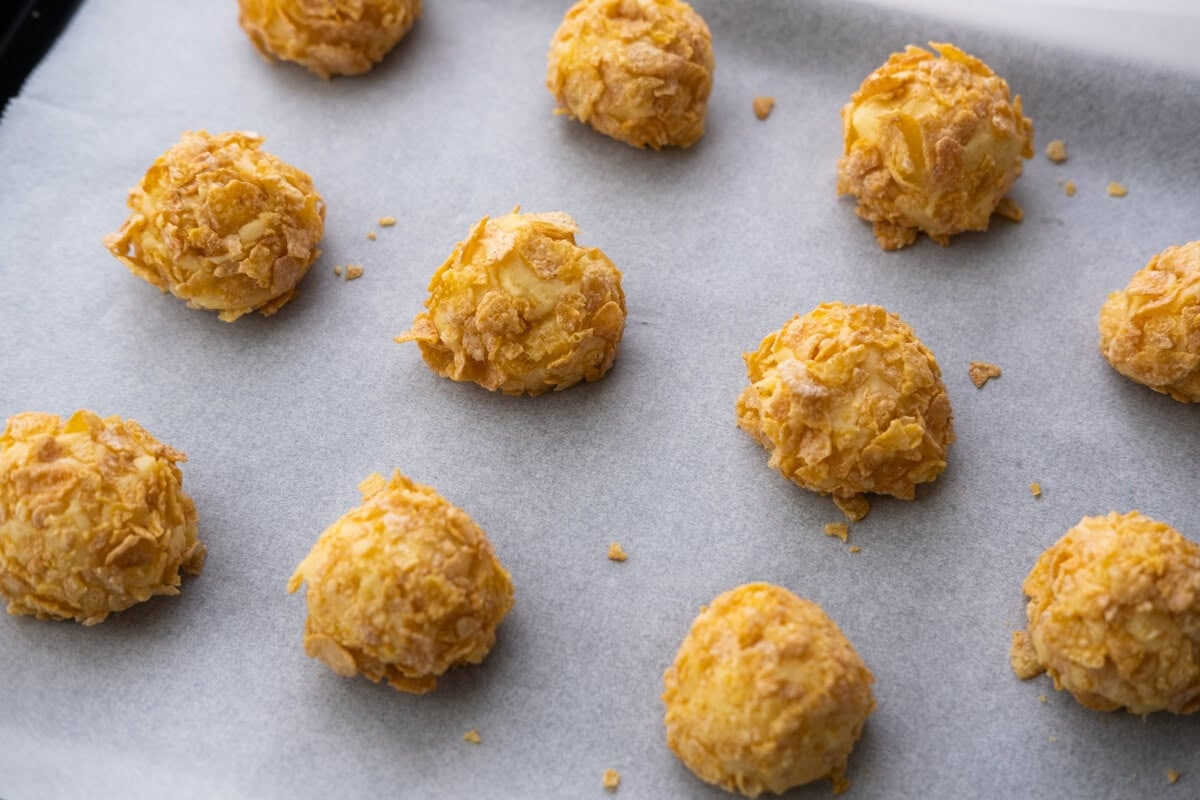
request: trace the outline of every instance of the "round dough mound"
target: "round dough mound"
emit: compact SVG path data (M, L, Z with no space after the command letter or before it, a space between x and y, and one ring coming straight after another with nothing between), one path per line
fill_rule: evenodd
M429 487L415 484L396 470L390 482L373 473L360 484L364 502L327 528L288 582L288 591L295 592L303 582L308 582L305 651L345 678L361 673L376 683L383 679L400 691L422 694L434 690L438 677L455 665L481 662L494 644L496 627L514 604L510 575L500 564L486 535L468 516Z
M134 421L112 416L102 419L91 411L79 410L64 422L58 415L30 412L11 416L0 439L0 594L9 601L9 614L34 614L40 619L73 619L89 626L101 622L108 616L157 595L178 595L181 571L200 574L206 549L197 541L198 517L193 501L182 491L182 475L176 463L186 460L184 454L160 442Z
M1127 377L1182 402L1200 402L1200 240L1168 248L1150 260L1148 265L1134 275L1126 289L1109 295L1100 312L1099 324L1101 353L1116 370Z
M875 704L871 687L874 677L839 628L817 605L769 583L752 583L727 591L701 610L664 677L667 745L700 779L753 798L765 790L776 793L828 776L841 786L843 768Z
M703 135L714 66L710 31L702 18L687 4L678 0L580 0L567 12L552 41L548 57L547 86L567 113L606 135L636 147L691 146Z
M515 212L495 219L483 218L432 277L425 311L415 318L411 330L395 338L397 342L417 341L427 364L437 373L457 381L473 381L489 390L498 390L511 395L538 395L550 389L561 390L581 381L598 381L613 364L624 328L625 304L620 272L599 248L586 249L575 244L576 222L566 213L520 214Z
M130 194L127 203L132 212L119 231L103 240L110 252L136 275L188 302L189 307L220 311L220 319L229 322L256 309L268 317L291 299L300 280L321 252L316 248L323 234L325 207L307 174L258 149L264 138L249 132L232 132L214 135L201 131L184 133L179 142L157 159Z
M1187 714L1200 709L1200 547L1169 526L1135 512L1085 518L1040 557L1024 582L1023 592L1031 598L1027 607L1029 637L1037 656L1060 688L1067 688L1083 706L1105 712L1123 707L1139 715L1161 710Z
M985 64L950 44L930 43L940 57L914 46L894 55L867 78L842 111L845 154L838 162L838 193L858 198L857 215L874 223L874 232L882 249L893 250L912 244L919 229L944 246L954 233L986 230L993 211L1020 220L1020 211L1010 202L1001 202L1022 169L1022 159L1033 156L1033 125L1023 114L1020 96L1010 100L1009 86Z
M757 352L745 354L750 383L737 402L738 424L771 453L770 465L798 484L810 490L832 495L853 519L857 516L849 510L857 503L866 514L862 493L877 493L912 500L916 484L932 481L945 469L947 448L954 440L951 407L936 359L899 317L878 306L826 303L764 338Z
M326 80L332 75L354 75L364 73L383 58L411 29L421 11L421 0L239 0L239 22L264 58L296 62Z

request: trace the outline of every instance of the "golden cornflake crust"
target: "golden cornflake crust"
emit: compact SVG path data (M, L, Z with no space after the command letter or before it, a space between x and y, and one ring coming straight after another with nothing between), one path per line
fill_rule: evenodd
M753 98L753 110L756 117L760 120L765 120L769 116L775 105L775 98L768 96L757 96Z
M838 194L857 197L857 215L873 223L875 236L883 249L892 250L911 245L920 230L945 247L954 233L987 230L990 218L1022 170L1022 158L1032 158L1033 123L1023 115L1020 96L1011 99L1008 84L981 61L946 43L929 43L939 57L913 45L894 55L867 78L842 111L844 155L838 162Z
M1046 146L1046 155L1052 162L1059 163L1064 163L1067 159L1067 152L1065 143L1061 140L1053 140Z
M777 793L826 777L838 779L875 703L871 687L874 677L835 623L815 604L772 584L752 583L727 591L701 610L664 677L665 721L668 747L702 780L753 798L765 791Z
M421 0L239 0L239 22L255 46L266 59L296 62L323 79L336 75L354 75L366 72L386 55L410 30L421 11Z
M738 424L771 453L770 465L802 487L831 496L853 522L864 517L868 509L864 493L884 494L912 500L916 485L934 480L946 466L946 450L954 440L951 407L936 359L901 319L878 306L826 303L764 338L757 352L745 354L750 384L737 400Z
M1001 376L1002 372L1001 368L997 365L986 362L972 361L969 365L968 373L971 380L977 388L981 388L989 380Z
M396 337L397 342L417 341L427 364L437 373L457 381L472 381L486 388L512 395L538 395L550 389L566 389L582 380L595 381L604 376L613 363L624 328L625 304L620 272L600 249L579 247L575 242L576 222L566 213L522 214L515 212L495 219L484 217L432 277L425 311L416 317L410 330Z
M198 516L192 500L182 491L182 475L176 464L185 460L184 454L160 442L134 421L114 416L103 418L82 409L64 421L58 415L30 412L11 416L0 439L0 595L7 599L9 614L30 614L42 619L73 619L88 626L101 622L108 616L157 595L178 595L181 572L200 574L206 550L197 540Z
M1111 293L1101 309L1099 318L1100 350L1109 363L1122 375L1182 402L1200 402L1200 240L1176 247L1170 247L1153 257L1147 266L1136 273L1123 291Z
M826 536L834 537L839 539L844 543L848 542L849 532L849 526L845 523L828 523L824 525L824 532Z
M434 690L438 677L455 665L481 662L494 644L496 627L514 604L510 574L500 565L484 532L462 511L429 487L415 484L396 470L390 481L374 473L359 485L364 501L325 530L291 577L287 590L294 593L304 581L308 583L305 651L345 678L361 673L376 683L385 678L397 690L419 694Z
M307 174L260 150L264 138L250 132L231 132L213 135L201 131L184 133L179 142L157 159L127 198L131 213L119 231L104 238L104 246L134 274L186 301L189 307L219 311L220 320L229 322L256 309L268 317L291 299L300 280L321 252L316 248L323 235L325 206Z
M1029 638L1038 661L1054 679L1056 688L1068 690L1083 706L1104 712L1122 708L1141 715L1163 710L1186 715L1200 709L1200 547L1169 526L1135 512L1085 518L1042 554L1024 582L1023 591L1030 598L1027 608Z
M1013 632L1010 650L1010 664L1017 677L1022 680L1028 680L1044 672L1045 668L1038 659L1037 655L1027 631L1020 630Z
M714 66L710 31L702 18L687 4L678 0L581 0L569 9L553 38L549 52L546 84L563 112L605 134L635 147L691 146L703 135Z

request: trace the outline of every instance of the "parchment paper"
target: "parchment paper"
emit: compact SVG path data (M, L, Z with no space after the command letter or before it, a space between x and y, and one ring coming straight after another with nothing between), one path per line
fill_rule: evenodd
M158 598L93 627L0 617L0 795L5 798L602 797L601 772L620 770L620 798L725 797L693 777L664 746L660 679L701 604L744 581L771 580L823 605L876 674L878 707L851 759L852 797L1187 797L1200 791L1197 718L1092 713L1042 678L1022 684L1008 668L1009 633L1025 620L1020 584L1039 553L1085 515L1137 508L1200 538L1200 412L1119 377L1097 353L1096 319L1101 302L1164 247L1198 238L1200 91L1196 76L1033 45L957 25L842 2L695 2L714 32L717 66L707 134L691 151L639 152L558 116L543 83L545 53L566 1L431 0L412 35L369 76L322 82L295 66L263 64L237 25L232 1L89 1L0 124L0 415L85 408L133 418L188 455L184 486L197 502L209 561L176 598ZM734 400L746 381L741 354L795 314L830 300L883 304L906 319L941 362L959 433L946 472L911 503L879 498L846 545L821 533L840 512L767 468L767 454L735 426ZM285 593L287 578L322 530L359 501L355 486L367 473L398 468L465 508L488 533L516 585L516 603L484 665L451 671L427 697L336 676L301 651L304 597ZM1037 154L1014 189L1026 221L886 254L834 188L842 103L889 52L929 40L950 40L987 61L1021 94L1037 128ZM520 205L528 211L565 210L578 218L581 244L602 247L624 272L630 317L616 367L603 381L537 399L504 397L436 377L414 347L391 342L421 308L428 278L478 218ZM311 173L329 208L324 255L280 314L224 324L133 277L99 244L125 218L124 195L183 129L257 129L270 151ZM1005 374L978 390L966 376L969 360L997 362ZM1055 166L1041 152L1051 137L1067 141L1071 160ZM750 112L754 94L776 95L779 104L765 123ZM347 284L331 268L361 262L365 276ZM614 539L630 553L623 565L604 557ZM1130 188L1123 200L1104 194L1110 180ZM794 796L829 797L827 781Z

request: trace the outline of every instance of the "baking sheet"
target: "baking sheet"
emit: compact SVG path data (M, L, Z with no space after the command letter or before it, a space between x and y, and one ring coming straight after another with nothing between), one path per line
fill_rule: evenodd
M1085 515L1135 508L1200 537L1200 412L1121 378L1097 354L1095 321L1102 300L1161 248L1196 238L1198 76L1087 56L859 4L696 1L714 32L717 69L707 135L689 152L639 152L554 115L542 83L546 48L567 3L532 0L432 2L408 39L367 77L323 83L296 67L263 64L237 26L232 2L88 2L0 124L0 414L85 408L134 418L188 456L184 487L196 500L209 561L176 598L158 598L94 626L0 618L0 796L5 798L378 796L602 797L601 772L621 771L620 797L726 797L693 777L664 746L660 679L700 605L743 581L770 580L823 604L876 674L878 707L851 759L852 797L1189 796L1200 778L1196 718L1091 713L1042 678L1022 684L1008 668L1009 633L1024 621L1020 583L1039 552ZM795 314L830 300L881 303L907 320L940 360L959 431L947 471L911 503L880 498L850 536L859 554L821 532L840 512L767 468L767 455L734 425L733 404L746 379L740 354ZM435 693L415 698L363 680L342 680L302 653L303 595L286 595L285 581L324 527L356 503L359 479L398 467L466 509L488 533L515 583L516 603L484 665L449 672ZM848 200L833 197L841 104L890 51L931 39L952 41L989 62L1022 96L1037 129L1037 155L1013 190L1026 221L884 254ZM604 381L541 398L506 398L433 376L414 347L391 342L421 308L429 276L478 218L519 204L529 211L566 210L579 220L581 244L602 247L624 272L630 316L619 359ZM190 128L259 130L271 151L311 173L329 208L323 256L279 315L224 324L135 279L99 245L123 220L125 194L157 155ZM969 360L995 361L1005 374L978 391L966 377ZM1049 138L1066 139L1072 158L1054 166L1041 153ZM779 99L767 122L750 113L756 93ZM361 262L363 278L345 284L331 267ZM604 557L614 539L630 553L622 565ZM828 797L828 782L794 792L795 797ZM1130 187L1123 200L1105 196L1110 180Z

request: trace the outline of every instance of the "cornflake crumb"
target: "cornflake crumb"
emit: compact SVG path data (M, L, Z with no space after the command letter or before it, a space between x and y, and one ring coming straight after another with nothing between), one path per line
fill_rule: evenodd
M756 96L753 100L753 110L756 117L760 120L765 120L770 114L775 104L775 97L767 96Z
M463 736L464 741L474 744L481 744L481 737L477 729L470 729Z
M852 785L850 780L843 775L843 767L836 767L830 774L830 779L832 783L832 790L835 795L839 795L848 790Z
M1069 197L1075 196L1077 189L1075 182L1069 180L1065 183L1064 188L1065 194Z
M375 241L377 237L376 238L376 233L373 231L369 231L366 236L370 241Z
M343 267L339 265L333 267L333 271L336 276L342 276L343 272Z
M389 216L385 216L378 219L378 224L382 227L389 227L394 226L397 222L396 218Z
M995 208L993 213L1017 223L1021 222L1023 218L1023 210L1010 198L1006 196L1000 199Z
M854 554L861 552L861 547L857 545L853 545L849 547L849 553Z
M1012 640L1010 652L1010 664L1017 677L1022 680L1029 680L1045 671L1045 667L1039 660L1031 639L1026 630L1017 630L1012 633Z
M849 526L845 523L827 523L824 527L824 532L827 536L839 538L843 543L847 542L849 534Z
M620 782L620 774L617 770L609 768L604 771L602 778L602 784L605 789L611 792L615 791L618 787Z
M1044 703L1048 702L1047 696L1044 694L1042 694L1038 696L1038 701L1042 703Z
M863 495L859 494L851 497L839 497L835 495L833 498L835 504L846 516L852 522L857 522L862 520L868 514L870 509L869 502Z
M969 377L977 388L981 388L988 380L1001 376L1002 372L999 366L987 362L973 361L969 365Z
M1168 784L1173 784L1177 783L1180 777L1180 772L1174 769L1167 769L1167 780Z
M1040 482L1031 482L1029 485L1029 489L1034 498L1039 498L1042 494L1042 488Z
M1113 182L1108 185L1107 191L1110 196L1115 197L1125 197L1128 193L1128 189L1121 184Z
M609 547L608 552L608 558L613 561L622 562L627 561L627 555L622 546L616 542L612 542Z
M360 265L346 265L345 270L345 281L354 280L362 276L363 272L363 267Z
M1064 141L1060 140L1053 140L1048 143L1045 151L1048 158L1055 163L1064 163L1067 159L1067 151Z
M1058 741L1057 736L1050 736L1049 738L1049 742L1053 743Z

